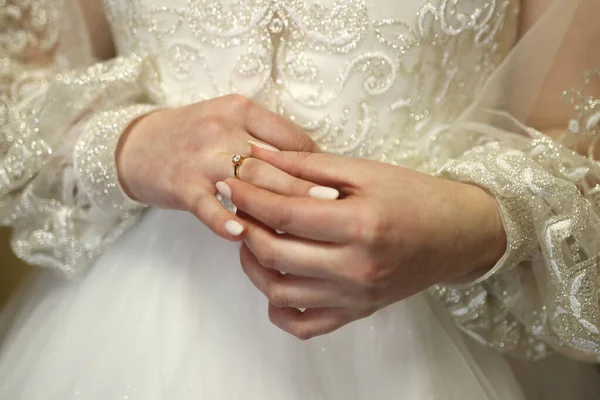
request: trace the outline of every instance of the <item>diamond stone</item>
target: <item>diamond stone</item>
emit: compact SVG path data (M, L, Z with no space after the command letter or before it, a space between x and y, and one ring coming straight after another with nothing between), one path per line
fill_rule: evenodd
M242 157L242 156L238 154L239 155L234 155L232 158L232 162L237 163L241 161Z

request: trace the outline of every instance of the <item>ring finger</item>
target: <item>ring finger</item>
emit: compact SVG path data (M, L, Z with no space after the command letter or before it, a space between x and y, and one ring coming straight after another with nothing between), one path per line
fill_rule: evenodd
M240 180L265 190L282 195L297 197L309 196L324 199L336 199L340 196L337 190L330 188L325 188L310 182L295 177L259 159L248 157L250 153L250 144L273 151L279 150L267 144L258 141L244 131L233 137L240 138L234 141L236 145L228 145L228 152L220 152L210 159L207 166L213 171L210 178L214 182L221 182L228 178L234 177L236 169L236 161L238 165L237 176ZM225 189L225 193L220 193L228 197L228 192L225 184L218 185ZM234 159L237 155L244 157L241 162Z
M282 195L294 197L301 197L310 196L316 198L336 200L340 194L336 189L321 187L310 182L300 179L288 174L265 162L248 156L238 163L237 177L242 181L265 190ZM230 197L230 191L224 182L219 182L218 189L224 188L223 196ZM229 158L231 173L233 176L235 169L234 154Z
M239 169L239 178L243 181L277 194L296 197L303 197L308 196L334 200L340 195L337 190L329 188L322 188L315 184L292 176L261 160L254 158L247 158L242 164Z

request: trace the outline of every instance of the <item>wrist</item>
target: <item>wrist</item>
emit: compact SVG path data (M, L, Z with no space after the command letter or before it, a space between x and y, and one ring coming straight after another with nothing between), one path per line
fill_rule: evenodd
M138 202L142 201L142 197L135 188L135 183L137 179L135 173L140 171L140 165L137 165L136 160L139 160L139 153L136 143L144 141L148 131L154 124L152 117L162 113L164 110L158 109L154 109L132 120L124 130L120 136L116 146L114 158L117 172L117 178L124 193L133 200Z
M458 283L470 282L482 276L492 269L505 254L507 246L507 238L506 233L498 205L493 195L478 186L462 183L456 183L461 186L459 199L461 222L463 236L468 244L465 248L464 261L455 271L453 282Z
M75 147L74 158L74 165L78 173L81 185L90 201L106 213L116 213L142 207L143 205L135 201L124 191L118 176L116 157L118 144L120 137L132 121L154 109L152 105L132 105L112 110L100 112L95 115L87 122Z

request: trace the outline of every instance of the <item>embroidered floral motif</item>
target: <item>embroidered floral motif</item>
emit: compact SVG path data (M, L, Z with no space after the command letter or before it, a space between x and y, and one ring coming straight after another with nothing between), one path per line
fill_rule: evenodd
M485 80L506 54L514 38L518 2L509 0L463 2L446 0L430 1L424 4L412 20L373 17L365 0L334 0L327 2L304 0L266 0L240 1L188 0L180 7L151 6L149 1L131 1L105 0L116 22L117 37L131 38L121 45L124 52L155 52L165 61L164 78L181 82L181 88L169 101L177 103L186 103L234 92L253 97L298 123L327 151L348 156L366 156L393 163L418 167L426 160L413 149L422 148L422 141L435 141L435 129L452 120L471 102ZM235 59L213 59L220 49L234 49ZM184 87L186 81L195 83L194 88ZM473 64L478 69L475 75L471 70ZM191 30L193 41L187 34Z

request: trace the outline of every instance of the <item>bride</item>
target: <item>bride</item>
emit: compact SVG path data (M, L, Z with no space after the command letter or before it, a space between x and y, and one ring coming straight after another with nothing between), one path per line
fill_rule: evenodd
M26 262L46 268L2 314L0 352L0 398L5 399L467 399L587 399L600 397L600 379L591 367L561 357L592 362L600 360L600 323L597 237L600 233L595 136L598 125L599 3L595 0L171 0L91 0L0 0L0 219L13 227L13 251ZM506 353L539 362L504 359Z

